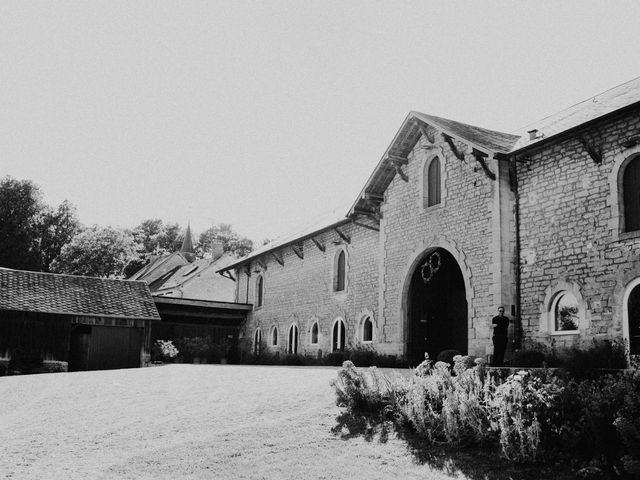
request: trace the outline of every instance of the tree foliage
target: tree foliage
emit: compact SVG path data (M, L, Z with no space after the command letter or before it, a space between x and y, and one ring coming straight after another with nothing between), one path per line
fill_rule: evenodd
M50 271L51 263L59 254L63 246L68 243L78 231L80 226L74 205L65 200L56 210L42 202L42 195L38 187L31 180L17 180L8 176L0 180L0 266L10 268L39 271Z
M133 230L133 236L136 243L138 252L143 256L150 254L161 254L174 252L180 248L180 240L179 240L181 228L178 223L166 224L160 219L155 218L144 220L137 226Z
M253 241L245 237L240 236L237 232L233 231L231 224L220 223L211 227L200 234L198 244L198 254L203 255L211 250L211 245L214 240L221 241L223 245L223 251L230 253L238 257L243 257L250 253L253 249Z
M124 230L111 227L102 227L95 225L86 229L74 237L72 241L63 247L59 256L54 262L52 266L55 272L78 275L101 277L121 277L124 269L128 262L136 256L135 242L131 233Z

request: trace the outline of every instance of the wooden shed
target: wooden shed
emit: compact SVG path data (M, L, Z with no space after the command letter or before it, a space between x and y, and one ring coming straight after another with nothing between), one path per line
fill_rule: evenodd
M55 365L51 370L94 370L139 367L147 363L150 356L150 341L151 323L161 320L147 285L143 282L44 273L14 270L0 268L0 362L7 364L17 352L41 358L45 365Z

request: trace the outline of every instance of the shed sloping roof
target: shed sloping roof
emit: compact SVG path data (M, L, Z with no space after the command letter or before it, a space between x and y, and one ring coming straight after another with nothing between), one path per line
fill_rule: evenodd
M0 268L0 310L27 311L31 312L138 319L148 319L159 320L160 318L148 288L144 282L108 279L6 269Z

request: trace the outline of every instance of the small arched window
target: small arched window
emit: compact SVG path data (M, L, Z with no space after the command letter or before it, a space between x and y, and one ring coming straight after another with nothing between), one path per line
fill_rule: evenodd
M579 304L577 298L571 292L563 291L558 293L552 304L552 311L554 322L554 329L556 332L569 331L577 331L579 328Z
M319 327L317 322L315 322L312 327L311 330L311 344L315 345L318 344L318 341Z
M260 328L259 328L255 330L254 339L254 344L253 353L258 356L261 352L262 338L262 332Z
M423 172L423 199L425 207L430 207L441 203L441 164L438 156L436 156L426 163Z
M640 285L636 279L636 284L628 295L626 309L626 325L624 325L625 340L628 341L629 351L629 355L640 355Z
M255 298L256 306L260 308L263 304L264 284L264 280L262 275L259 275L256 281L256 289Z
M332 351L340 351L344 350L345 346L346 334L346 330L345 325L342 319L338 319L333 325L332 338Z
M640 155L634 158L628 163L624 169L622 182L624 209L625 232L640 231Z
M271 340L271 345L273 346L277 346L278 344L278 331L277 327L274 326L272 331Z
M334 291L339 292L345 290L346 282L346 255L343 249L338 252L335 260L334 277Z
M371 318L372 317L366 316L363 322L362 341L365 342L372 342L373 340L373 324Z
M298 329L297 325L293 324L289 329L288 342L288 348L287 350L289 354L294 354L294 355L298 353Z

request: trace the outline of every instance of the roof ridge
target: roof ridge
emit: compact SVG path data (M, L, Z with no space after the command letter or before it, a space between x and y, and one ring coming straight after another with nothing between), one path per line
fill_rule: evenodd
M141 280L134 280L124 279L105 277L99 277L84 275L70 274L64 273L46 272L26 270L6 268L7 267L0 267L1 270L33 274L45 275L59 277L81 278L102 281L110 281L121 282L134 283L147 284Z

